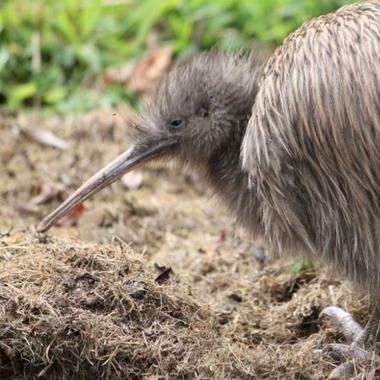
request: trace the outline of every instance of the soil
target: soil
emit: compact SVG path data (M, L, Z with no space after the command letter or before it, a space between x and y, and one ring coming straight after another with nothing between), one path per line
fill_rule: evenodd
M142 178L129 189L120 181L99 193L62 224L42 235L34 231L38 222L80 184L128 146L126 121L129 117L125 110L103 109L79 116L65 117L31 114L0 114L0 148L1 172L0 197L0 378L103 379L324 379L337 363L320 350L329 343L345 341L338 331L320 319L319 315L325 306L338 305L351 312L363 324L368 317L368 300L339 279L339 275L296 259L271 258L261 241L251 241L195 173L184 173L164 163L155 162L142 169ZM71 145L66 149L58 149L41 144L21 133L20 128L32 129L36 127L51 131ZM358 370L357 379L366 377Z

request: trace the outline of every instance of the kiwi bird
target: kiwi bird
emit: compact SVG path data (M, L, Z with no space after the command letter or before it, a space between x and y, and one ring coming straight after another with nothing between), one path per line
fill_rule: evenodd
M213 50L178 63L159 86L154 99L136 126L137 134L131 147L88 180L60 206L43 220L37 228L39 232L46 231L71 209L140 164L156 158L169 158L198 170L225 202L230 213L254 235L263 237L274 250L284 254L301 250L306 257L325 262L333 269L358 284L370 294L374 310L367 327L363 329L356 324L346 324L348 314L335 307L326 308L325 315L343 328L351 351L373 340L379 323L380 285L380 0L344 6L337 11L306 22L285 40L263 64L254 59L254 55L228 54Z

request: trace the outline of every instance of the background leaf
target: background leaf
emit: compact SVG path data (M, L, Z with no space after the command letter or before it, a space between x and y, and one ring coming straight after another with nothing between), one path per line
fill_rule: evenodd
M284 37L294 30L305 20L333 10L344 4L355 2L351 0L182 0L111 1L103 0L37 0L33 1L17 0L2 0L0 4L0 104L13 108L32 105L53 106L62 112L84 111L89 108L98 106L103 102L112 104L132 98L128 88L121 86L109 90L93 85L109 66L126 63L145 56L153 47L169 46L177 57L210 48L216 44L225 49L251 48L265 43L273 47L281 43ZM40 45L32 44L32 37L40 36ZM40 58L40 67L31 64Z

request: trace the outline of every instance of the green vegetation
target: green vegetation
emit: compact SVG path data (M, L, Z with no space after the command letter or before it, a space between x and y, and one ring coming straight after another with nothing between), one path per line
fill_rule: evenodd
M143 55L149 45L146 41L156 39L157 45L171 45L176 56L209 48L217 43L222 47L235 48L252 46L254 42L275 45L306 19L331 11L346 3L354 2L346 0L138 0L1 0L0 5L0 103L12 109L32 105L52 106L63 112L80 111L103 104L113 104L131 96L123 88L113 85L98 93L93 87L94 80L110 65L125 62Z

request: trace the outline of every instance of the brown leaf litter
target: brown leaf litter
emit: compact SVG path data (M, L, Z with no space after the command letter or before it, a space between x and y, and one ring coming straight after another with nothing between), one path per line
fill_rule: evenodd
M106 83L116 83L125 85L129 89L145 97L149 97L156 86L158 81L168 70L172 62L172 50L170 46L165 46L157 47L157 46L150 49L145 57L139 60L125 64L112 66L107 69L103 75L101 82Z
M30 141L36 142L36 143L54 148L62 150L66 150L69 146L67 142L61 139L51 132L40 128L32 127L22 127L16 126L17 129L22 137Z

